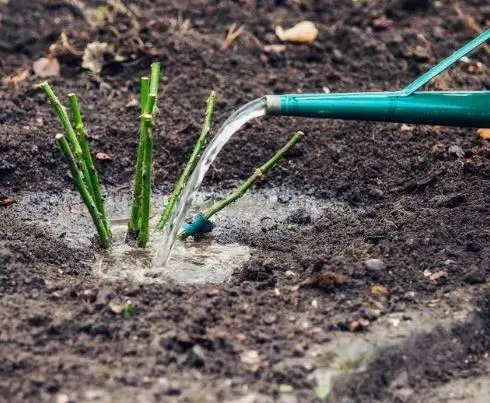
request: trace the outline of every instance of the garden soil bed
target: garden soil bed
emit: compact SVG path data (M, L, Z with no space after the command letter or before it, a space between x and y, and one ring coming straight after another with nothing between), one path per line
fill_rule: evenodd
M112 282L95 277L92 269L98 250L72 246L17 209L26 193L46 192L55 198L73 187L53 138L60 128L42 93L33 86L41 80L32 71L33 62L46 55L64 31L71 45L80 50L95 41L110 43L114 52L105 56L102 72L96 75L82 69L80 55L58 54L60 74L51 80L59 96L75 90L81 101L94 152L109 153L111 161L98 161L102 181L108 192L130 191L138 128L138 111L135 105L139 77L147 74L151 61L160 60L164 71L158 128L156 132L155 190L168 194L191 149L198 130L205 100L210 88L219 92L215 122L222 123L240 104L269 93L375 90L398 89L469 39L490 20L490 11L485 0L460 1L456 9L449 0L337 1L252 0L220 1L132 1L130 9L102 27L91 27L75 1L51 0L0 0L0 380L0 402L231 402L396 401L478 401L488 395L490 332L490 296L487 283L490 266L489 198L490 190L490 145L472 129L281 118L269 118L254 122L234 137L211 168L203 187L226 191L245 178L288 138L293 130L302 130L309 136L258 186L264 189L280 186L322 201L340 201L357 212L349 215L326 209L312 222L304 212L293 215L290 224L264 228L241 236L241 242L253 249L251 260L225 284L204 286ZM433 89L490 89L487 52L481 50L432 84ZM301 20L313 20L321 32L314 44L281 47L273 32L277 25L289 27ZM232 23L244 26L244 31L226 50L219 49ZM129 318L117 313L117 306L129 299L135 307ZM362 352L341 360L345 349L363 344ZM70 206L52 206L70 217ZM93 9L104 2L80 1ZM366 265L368 258L383 261ZM39 208L49 209L49 200Z

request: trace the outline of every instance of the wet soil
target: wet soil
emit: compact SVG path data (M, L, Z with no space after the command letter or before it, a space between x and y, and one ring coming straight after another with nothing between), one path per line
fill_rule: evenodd
M75 221L70 203L59 209L59 199L72 185L53 139L59 128L42 94L33 86L41 79L32 72L32 62L45 55L63 31L78 50L95 41L111 43L117 55L107 54L100 76L82 70L80 56L59 55L61 74L51 80L60 96L75 90L81 101L94 152L107 152L113 160L98 162L103 184L113 194L130 189L138 126L138 111L134 101L140 76L147 74L150 61L161 60L164 73L156 143L155 190L168 193L193 146L208 91L215 88L221 96L215 118L218 124L245 101L270 93L398 89L475 35L474 24L484 27L490 18L486 0L459 1L466 19L447 1L400 0L366 1L132 1L130 11L103 27L91 28L76 2L59 0L0 2L0 312L0 402L130 402L183 401L215 402L406 401L450 401L460 395L465 401L479 401L486 391L478 385L488 379L490 235L488 197L490 193L490 146L472 129L280 118L269 118L254 122L230 141L203 183L207 189L225 191L246 177L285 141L294 129L301 129L309 136L257 186L264 188L284 187L322 201L342 202L357 213L325 208L314 220L299 211L284 225L268 225L256 231L233 231L230 237L253 249L251 260L225 284L204 286L102 280L93 274L98 249L74 244L17 210L8 200L21 201L26 192L46 192L52 196L34 206L36 218L55 208ZM481 50L430 87L438 89L489 89L488 54ZM273 31L277 25L289 26L305 18L316 22L321 35L313 45L288 45L279 54L264 46L278 43ZM348 344L376 346L340 364L333 377L329 371ZM246 29L226 51L219 50L231 23L244 24ZM105 2L79 2L94 8ZM131 311L118 309L130 299ZM454 394L462 385L469 385L462 395ZM405 333L394 330L407 325Z

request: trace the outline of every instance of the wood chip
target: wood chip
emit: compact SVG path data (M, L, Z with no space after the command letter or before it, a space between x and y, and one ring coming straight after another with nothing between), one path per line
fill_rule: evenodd
M284 42L288 42L306 44L310 44L314 42L318 36L319 32L314 23L310 21L302 21L297 24L293 27L289 29L285 30L280 26L276 27L275 33L280 40Z

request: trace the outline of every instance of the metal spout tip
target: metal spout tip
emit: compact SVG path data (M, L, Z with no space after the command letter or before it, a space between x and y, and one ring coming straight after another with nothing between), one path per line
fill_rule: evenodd
M269 115L280 115L281 113L281 103L280 96L278 95L267 95L266 97L265 95L266 103L266 114Z

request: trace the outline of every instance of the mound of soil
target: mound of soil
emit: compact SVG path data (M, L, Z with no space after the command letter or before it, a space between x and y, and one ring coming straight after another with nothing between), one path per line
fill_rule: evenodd
M230 141L207 176L203 186L224 191L247 177L297 129L309 135L258 187L284 186L317 199L342 201L360 213L348 217L326 209L316 221L301 216L293 225L270 228L246 237L242 241L255 250L251 260L228 284L204 287L100 281L90 273L97 251L76 248L15 213L11 203L27 192L43 191L55 195L72 186L54 140L59 127L42 93L33 85L41 80L31 67L38 58L57 55L61 73L50 79L60 97L75 91L81 101L93 151L109 153L112 161L98 161L102 181L108 190L130 189L138 135L137 83L155 59L161 62L165 75L161 88L159 127L155 136L155 189L168 193L193 147L209 89L219 91L215 122L219 124L244 102L270 93L362 91L398 89L475 35L490 19L486 0L452 2L412 0L335 1L255 0L132 1L101 23L94 16L101 1L0 1L0 335L0 401L11 402L154 402L159 401L314 402L327 398L315 373L330 360L297 361L345 336L361 341L381 319L395 313L429 311L441 317L460 308L455 301L476 301L478 313L457 324L457 317L445 329L421 329L412 339L391 340L360 374L347 374L330 395L345 401L423 401L440 385L489 375L485 359L489 351L487 278L490 268L489 196L490 192L490 146L474 129L281 118L265 118L246 127ZM488 48L482 49L430 85L431 89L490 89ZM275 26L289 27L302 20L313 20L321 33L313 44L276 47ZM95 41L109 44L100 75L82 69L81 50ZM227 31L233 23L245 29L225 50L221 49ZM127 318L115 308L129 299L135 307ZM60 34L65 33L71 49L60 47Z

